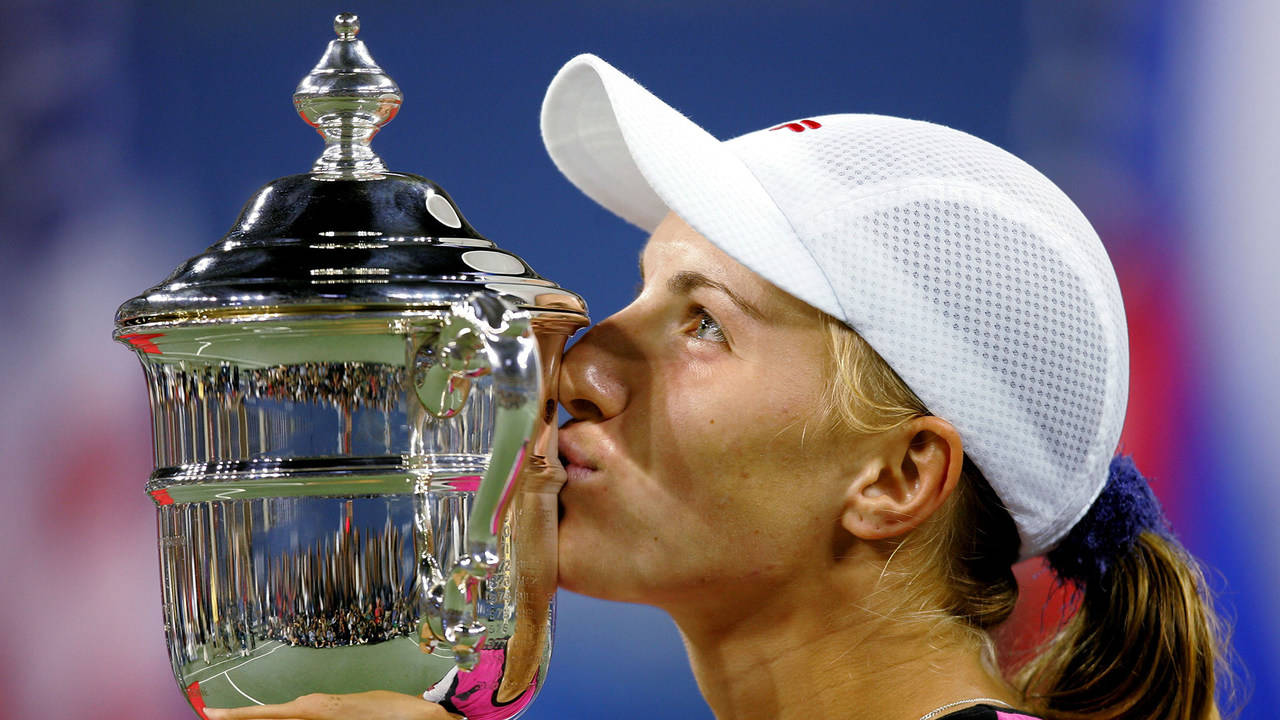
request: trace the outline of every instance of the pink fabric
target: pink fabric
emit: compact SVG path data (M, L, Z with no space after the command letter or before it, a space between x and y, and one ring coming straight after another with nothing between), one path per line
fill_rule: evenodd
M997 709L996 714L998 720L1041 720L1038 718L1022 714L998 711Z
M511 702L503 704L496 703L494 697L500 685L505 657L505 649L494 648L482 651L480 661L474 670L458 672L456 685L448 700L470 720L493 720L510 717L530 703L536 693L536 677L524 693Z

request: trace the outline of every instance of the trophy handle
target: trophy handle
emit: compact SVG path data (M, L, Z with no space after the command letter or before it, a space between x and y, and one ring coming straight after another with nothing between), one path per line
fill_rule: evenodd
M491 458L474 496L463 553L445 575L443 585L429 589L428 606L440 616L426 618L431 634L442 638L450 645L459 669L475 668L488 630L477 614L478 589L501 563L500 530L514 495L515 486L541 404L540 365L537 344L530 329L531 317L494 294L479 292L452 304L451 311L435 341L418 355L426 361L415 381L418 396L428 410L439 417L454 416L466 402L472 378L486 374L492 375L495 412Z

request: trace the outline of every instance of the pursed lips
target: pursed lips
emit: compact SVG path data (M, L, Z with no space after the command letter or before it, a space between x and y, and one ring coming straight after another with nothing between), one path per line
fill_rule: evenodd
M575 444L572 437L571 422L561 427L560 432L558 456L566 474L566 481L561 488L561 493L558 504L558 513L559 519L563 519L565 511L564 498L564 492L572 485L578 485L584 482L588 476L596 471L597 467L595 462L585 457Z
M575 444L571 436L566 435L566 431L570 431L570 425L567 424L561 428L559 443L559 452L560 460L567 470L574 467L592 471L597 469L597 464L584 455Z
M591 457L581 449L580 439L575 431L575 423L571 421L560 428L559 457L566 472L566 484L561 488L562 492L571 485L583 483L599 470L599 465L596 459Z

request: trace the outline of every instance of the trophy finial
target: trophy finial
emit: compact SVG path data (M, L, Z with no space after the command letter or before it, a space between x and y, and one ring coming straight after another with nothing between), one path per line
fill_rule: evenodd
M335 177L371 177L385 171L385 166L369 145L372 138L397 113L402 101L402 95L397 85L374 61L363 41L356 38L360 28L358 17L352 13L341 13L334 18L334 29L338 37L330 42L319 62L299 84L293 96L294 105L301 117L324 137L327 147L311 169L313 173Z
M337 15L334 20L334 29L340 39L349 41L354 39L359 32L360 26L358 16L353 13L344 12Z

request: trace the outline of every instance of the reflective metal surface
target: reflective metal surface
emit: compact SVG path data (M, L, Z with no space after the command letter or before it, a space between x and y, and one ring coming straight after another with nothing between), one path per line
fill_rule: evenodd
M299 112L324 135L327 149L311 173L277 179L256 193L226 237L118 310L115 335L142 360L151 404L155 466L146 488L157 507L165 625L175 675L195 709L284 702L312 692L344 693L378 689L422 695L473 718L514 718L540 687L550 654L556 572L556 495L565 477L555 457L555 383L564 342L587 321L585 304L476 232L440 187L420 177L385 171L367 141L399 109L399 91L355 37L359 21L344 14L334 24L339 35L294 96Z
M554 572L555 493L562 479L554 460L554 419L543 415L539 394L527 421L538 425L513 489L501 488L513 511L496 513L498 527L475 527L472 520L482 476L503 462L493 463L496 406L512 399L492 374L462 363L471 384L465 401L452 413L434 412L419 400L424 348L436 354L443 329L459 315L441 313L411 318L246 323L176 328L140 341L151 396L156 470L146 488L158 506L165 623L174 669L184 689L212 707L281 702L312 692L352 692L381 688L421 695L451 672L457 658L474 644L503 657L502 700L517 699L536 681L549 655ZM539 354L556 358L566 334L554 326L535 336ZM555 367L541 368L541 384L551 386ZM494 538L499 558L488 554L486 538Z
M537 313L562 312L573 322L586 315L582 298L537 275L520 257L499 248L470 225L450 196L438 184L414 174L387 172L367 144L375 132L395 115L401 103L399 89L373 61L364 43L354 38L359 21L345 13L334 22L339 34L293 96L300 113L325 139L327 147L312 172L278 178L260 188L245 205L236 222L221 241L179 266L162 282L122 304L115 317L118 326L220 322L305 313L445 308L481 289L504 295L519 308Z
M313 174L338 177L359 177L384 171L385 167L369 146L369 141L398 111L403 98L398 87L375 62L362 41L355 38L360 28L358 17L350 13L341 13L335 19L333 27L339 38L331 41L317 65L299 84L294 94L294 104L300 115L326 139L326 149L313 167Z

